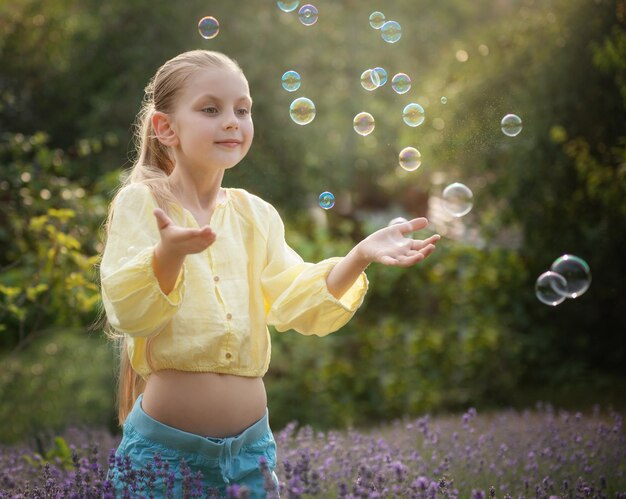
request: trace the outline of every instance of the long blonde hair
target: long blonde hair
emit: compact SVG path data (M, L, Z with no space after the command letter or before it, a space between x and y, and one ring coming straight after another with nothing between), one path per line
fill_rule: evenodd
M178 203L167 179L176 166L167 147L158 140L153 130L152 121L153 114L158 111L168 114L173 112L178 98L188 79L196 72L203 69L230 69L239 73L245 78L239 65L227 56L219 52L203 50L192 50L178 55L163 64L145 87L145 95L133 129L135 152L135 161L122 180L119 190L130 183L144 183L150 188L157 204L168 213L168 205ZM135 401L145 388L145 380L139 376L131 366L127 350L128 346L126 336L105 326L105 334L118 343L120 356L117 401L119 424L123 424ZM114 200L110 206L105 228L105 237L108 237L114 204ZM152 336L146 343L146 358L149 365Z

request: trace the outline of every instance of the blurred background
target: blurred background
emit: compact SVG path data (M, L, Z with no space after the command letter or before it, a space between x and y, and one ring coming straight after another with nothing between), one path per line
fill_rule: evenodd
M457 411L473 406L483 410L530 406L539 401L586 411L594 404L626 409L626 3L622 0L391 0L318 0L319 20L312 27L301 24L297 11L284 13L273 0L157 2L144 0L1 0L0 13L0 443L36 438L72 425L100 426L117 433L114 407L117 354L96 324L100 315L97 266L107 205L132 157L131 127L148 80L165 60L187 49L202 48L222 51L239 61L249 80L254 101L255 143L245 160L226 175L225 185L245 188L273 203L286 221L289 243L309 262L346 253L354 243L396 217L429 216L432 230L444 235L435 254L423 264L408 270L371 266L367 271L371 286L365 302L352 321L338 333L323 339L273 331L273 360L266 378L273 425L277 430L293 419L320 428L370 425L407 415ZM574 254L589 263L593 280L586 294L551 308L535 297L535 279L563 254ZM360 73L375 66L411 76L411 90L399 95L387 84L369 93L361 87ZM442 190L452 182L464 182L475 194L472 212L455 219L441 209ZM403 33L398 43L386 43L367 20L375 10L400 23ZM303 95L316 103L316 118L302 127L289 118L289 103ZM398 166L398 152L408 145L421 151L421 167L409 173ZM425 122L413 129L402 122L402 108L413 101L425 108ZM364 138L353 131L353 117L365 110L377 120L374 132ZM511 112L523 118L523 131L514 138L501 133L500 119ZM198 20L211 15L220 22L219 36L207 40L198 35ZM281 88L281 75L291 69L302 76L301 88L292 94ZM337 202L329 211L318 207L318 195L331 190Z

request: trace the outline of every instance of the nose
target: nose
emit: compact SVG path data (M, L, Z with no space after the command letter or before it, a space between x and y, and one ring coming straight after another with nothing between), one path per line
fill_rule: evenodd
M224 129L229 130L238 129L239 127L239 123L237 117L234 113L235 112L228 112L224 117L224 121L223 123Z

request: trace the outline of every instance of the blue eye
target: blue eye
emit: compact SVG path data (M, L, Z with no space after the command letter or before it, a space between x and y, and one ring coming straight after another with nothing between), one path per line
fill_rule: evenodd
M211 106L209 107L203 108L202 111L207 114L216 114L220 111L215 107Z

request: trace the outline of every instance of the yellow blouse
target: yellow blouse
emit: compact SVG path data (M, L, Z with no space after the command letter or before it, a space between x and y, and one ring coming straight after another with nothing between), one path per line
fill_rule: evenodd
M352 287L338 300L326 288L326 277L339 258L331 258L315 264L306 262L285 242L283 222L274 207L260 198L241 189L225 189L226 201L215 208L210 223L218 239L202 253L188 255L173 290L166 296L161 290L152 269L153 250L160 238L153 210L157 205L148 186L135 182L123 188L114 199L112 220L100 268L102 298L107 317L113 328L127 335L130 361L136 372L145 378L151 371L146 359L146 341L151 338L151 362L154 370L167 369L235 374L254 377L264 375L269 367L271 348L268 324L280 331L293 329L302 334L323 336L339 329L349 321L363 301L369 284L363 272ZM194 217L185 208L172 206L170 217L181 226L198 227Z

